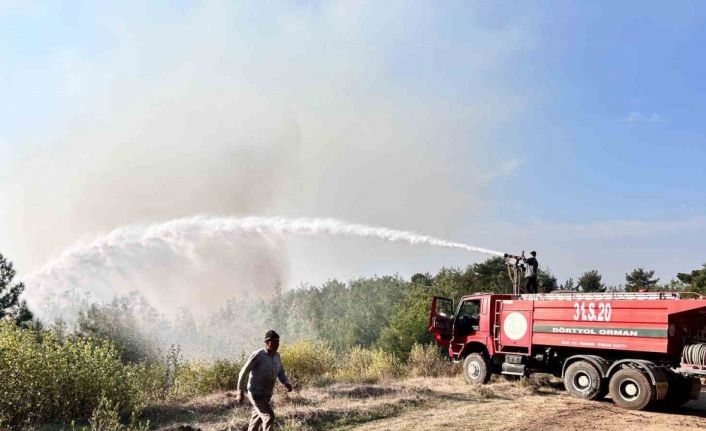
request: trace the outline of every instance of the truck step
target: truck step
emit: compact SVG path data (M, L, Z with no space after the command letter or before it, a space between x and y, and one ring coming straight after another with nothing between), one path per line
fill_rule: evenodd
M501 368L502 374L517 375L525 375L525 364L515 364L507 362L503 362Z
M706 369L702 368L690 367L681 367L676 369L676 372L681 374L690 375L698 375L704 377L706 377Z

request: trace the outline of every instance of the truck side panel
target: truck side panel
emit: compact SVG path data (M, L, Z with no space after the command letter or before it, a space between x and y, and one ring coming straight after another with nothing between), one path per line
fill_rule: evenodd
M536 345L615 350L642 352L667 353L669 332L668 334L669 301L661 300L648 301L642 300L559 300L555 301L534 301L533 334L532 343Z

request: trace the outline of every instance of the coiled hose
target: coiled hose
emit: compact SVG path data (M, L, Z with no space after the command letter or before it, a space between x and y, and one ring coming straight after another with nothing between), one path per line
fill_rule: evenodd
M686 345L683 350L682 361L684 363L693 365L706 366L706 343L697 343L699 344Z

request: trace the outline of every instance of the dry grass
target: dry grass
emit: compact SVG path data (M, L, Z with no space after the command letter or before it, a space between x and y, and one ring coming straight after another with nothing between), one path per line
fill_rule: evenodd
M459 423L473 424L473 430L553 430L557 429L580 430L592 428L594 423L604 430L640 430L703 429L706 424L706 405L699 411L683 409L682 414L668 414L653 412L633 412L616 408L609 402L590 402L571 398L561 390L560 380L547 375L536 375L528 379L509 380L494 377L490 385L468 386L460 376L436 378L412 378L384 384L336 384L325 387L307 389L289 394L275 394L274 402L279 424L284 430L389 430L394 429L437 430L443 427L458 427ZM160 421L163 431L189 430L220 431L245 429L249 415L249 406L235 406L231 394L221 392L173 406L182 415L190 411L193 417Z
M353 428L364 424L397 416L411 409L427 409L450 400L471 403L479 403L502 398L497 392L501 389L507 389L513 384L506 382L494 385L474 386L466 385L461 376L440 378L413 378L385 384L336 384L325 387L305 389L291 393L277 392L273 400L278 419L284 429L296 430L343 429ZM250 409L248 405L235 406L233 394L222 392L192 400L188 403L178 404L171 403L153 407L148 413L152 423L163 423L162 430L176 430L178 426L188 423L196 429L225 431L241 429L247 425Z
M274 401L279 415L284 419L284 423L288 428L306 430L326 429L365 422L394 415L406 407L418 405L424 401L423 397L415 387L408 387L401 385L392 385L386 386L376 385L336 384L329 387L305 391L276 398Z

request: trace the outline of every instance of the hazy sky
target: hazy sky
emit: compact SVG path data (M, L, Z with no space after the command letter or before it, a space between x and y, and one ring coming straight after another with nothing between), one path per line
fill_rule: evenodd
M624 282L624 273L638 266L654 269L664 281L706 262L706 191L703 172L706 160L706 5L702 2L390 2L137 2L0 2L0 251L15 262L21 274L30 273L71 245L121 226L200 214L334 217L353 222L405 229L484 247L515 252L537 249L539 260L562 280L596 268L613 284ZM434 272L443 266L463 266L486 257L465 252L382 244L375 240L309 239L287 240L290 284L376 274Z

